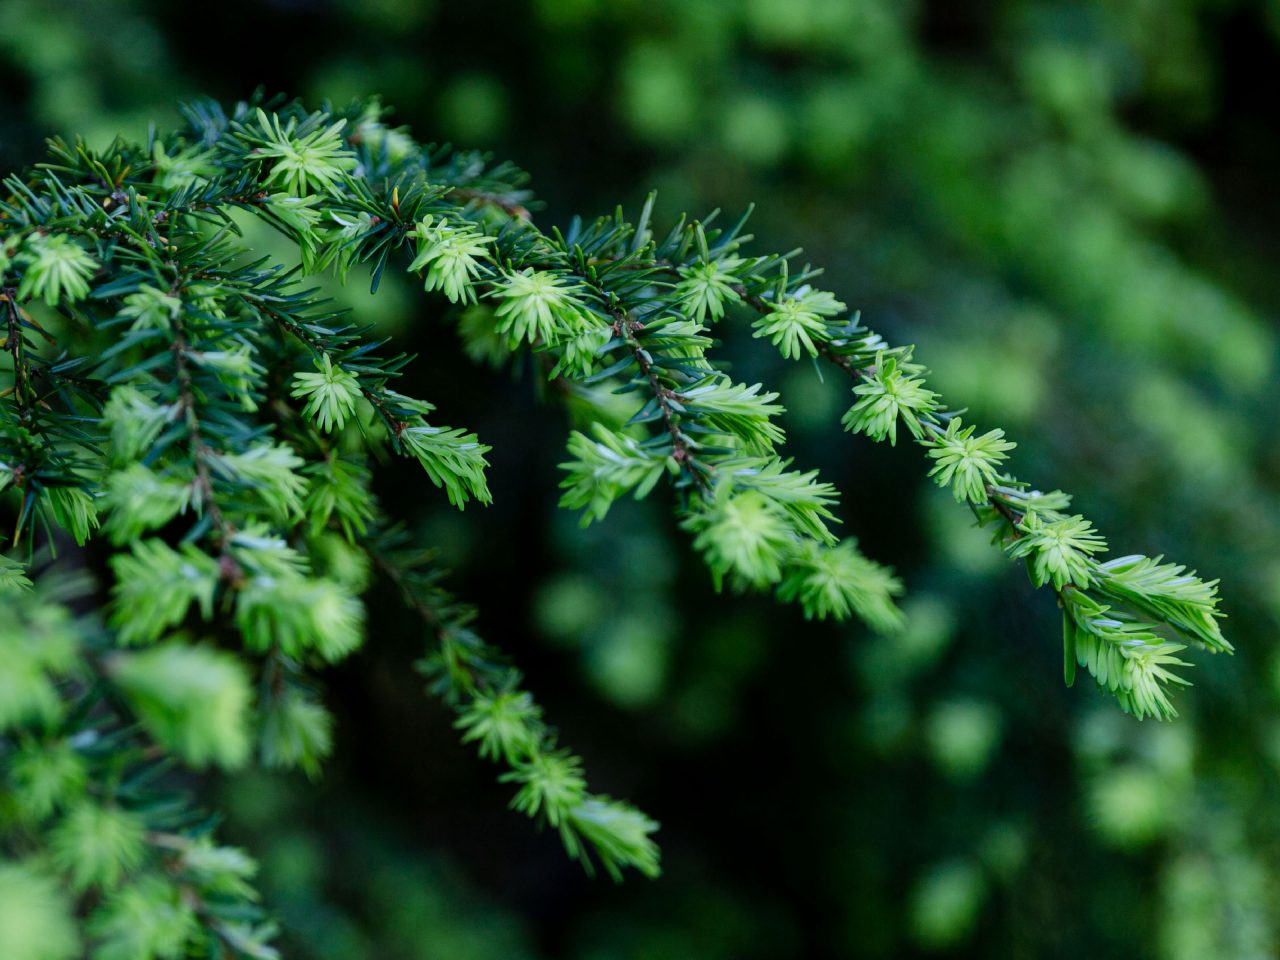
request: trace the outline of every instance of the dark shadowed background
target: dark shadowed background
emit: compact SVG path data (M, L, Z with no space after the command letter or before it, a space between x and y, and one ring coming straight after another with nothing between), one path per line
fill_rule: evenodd
M1276 387L1280 128L1272 80L1280 55L1280 2L1232 0L953 3L880 0L544 0L477 3L352 0L176 4L141 0L0 0L0 163L7 171L38 159L44 136L82 134L96 142L176 122L175 102L204 94L230 101L260 86L318 103L378 94L420 138L487 148L531 171L544 226L639 203L657 188L659 220L758 203L752 227L761 251L803 247L833 291L894 342L914 342L947 399L1019 441L1014 468L1030 481L1071 491L1118 552L1166 553L1222 581L1235 659L1201 657L1174 724L1136 723L1085 682L1062 688L1058 613L927 478L920 454L839 434L849 387L777 360L743 329L721 328L738 377L781 385L795 455L845 490L844 528L907 581L909 629L895 638L811 623L765 599L717 595L662 498L620 506L589 530L555 506L566 415L540 398L532 370L491 370L464 360L448 315L404 278L388 278L374 301L357 276L338 296L421 357L404 392L428 396L491 444L493 507L455 514L416 469L386 465L377 491L455 570L457 592L480 605L482 633L511 652L600 789L629 797L661 821L666 874L658 882L591 880L506 805L510 793L458 738L411 668L426 641L389 589L375 595L372 644L326 678L340 724L340 750L321 784L258 776L217 784L232 815L226 832L262 858L262 886L284 922L286 955L301 960L907 957L1265 958L1280 955L1280 657L1280 459Z

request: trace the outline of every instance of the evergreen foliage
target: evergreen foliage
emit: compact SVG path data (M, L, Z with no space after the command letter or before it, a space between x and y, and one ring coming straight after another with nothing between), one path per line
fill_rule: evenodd
M522 173L474 154L420 146L387 124L377 102L311 112L300 104L259 98L228 110L207 101L184 108L185 129L99 150L53 140L47 163L5 181L0 218L8 386L0 412L0 491L16 520L0 576L0 752L6 796L0 894L0 937L28 960L90 954L104 960L198 955L273 958L272 928L256 901L248 855L219 845L209 820L175 792L175 766L232 770L251 762L319 774L333 738L316 677L363 643L363 595L375 575L396 585L423 624L427 686L454 710L461 739L501 766L515 809L558 832L569 854L612 875L659 873L654 821L627 803L590 790L582 760L562 745L515 669L477 634L478 612L451 597L430 557L381 510L368 487L378 458L388 452L413 459L453 506L489 502L487 447L473 431L435 422L433 405L394 389L410 357L388 352L309 287L305 274L368 268L374 291L388 268L419 275L426 290L465 308L468 355L499 360L528 351L546 376L588 407L602 395L591 433L570 433L561 505L599 522L621 496L649 497L663 481L716 589L769 592L811 618L859 618L880 633L901 628L900 580L836 532L838 491L786 456L778 392L733 380L716 358L720 340L738 320L789 360L819 361L850 384L845 429L896 445L899 427L923 449L932 475L1062 607L1066 682L1080 666L1136 718L1171 719L1186 646L1230 652L1218 625L1217 586L1158 556L1106 559L1107 543L1059 490L1043 494L1005 469L1014 446L999 428L980 433L944 404L911 348L890 346L816 283L821 272L789 255L751 254L744 221L681 220L662 232L651 223L652 200L632 222L621 213L545 231L534 224ZM105 539L114 582L100 614L94 587L68 578L67 539L82 547ZM298 245L300 271L255 257L240 238L241 217L262 219ZM629 408L621 426L608 415L620 398Z

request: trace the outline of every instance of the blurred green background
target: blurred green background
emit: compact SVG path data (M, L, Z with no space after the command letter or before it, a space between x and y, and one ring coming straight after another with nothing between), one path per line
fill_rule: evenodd
M1202 657L1175 724L1136 723L1086 684L1061 687L1058 613L925 476L919 452L837 435L848 387L779 361L727 325L725 351L742 377L782 387L795 454L845 490L845 529L906 579L910 627L893 639L814 623L762 599L717 596L661 498L620 507L587 532L554 506L566 415L538 397L533 373L465 365L448 314L397 279L370 301L358 280L337 295L422 356L409 386L492 444L494 507L455 515L413 470L385 470L377 490L456 571L457 592L481 605L481 631L514 654L566 740L583 753L597 788L631 798L661 821L666 873L659 882L587 880L546 835L504 809L509 792L462 746L410 667L425 641L387 591L377 594L369 648L326 678L341 726L340 751L322 783L259 776L208 785L229 812L228 835L262 857L264 889L284 922L286 955L301 960L468 958L1104 957L1194 959L1280 957L1280 657L1280 464L1276 334L1280 127L1270 80L1280 56L1280 3L1215 0L948 3L881 0L490 0L285 0L177 5L156 0L0 0L0 162L7 171L38 159L45 135L81 133L95 141L176 121L175 102L202 94L233 100L260 85L318 102L380 93L419 137L490 149L532 171L544 226L639 203L655 187L661 218L759 203L752 223L762 251L803 246L833 291L894 342L914 342L947 399L1019 440L1014 469L1030 481L1069 489L1119 553L1165 553L1222 580L1235 659Z

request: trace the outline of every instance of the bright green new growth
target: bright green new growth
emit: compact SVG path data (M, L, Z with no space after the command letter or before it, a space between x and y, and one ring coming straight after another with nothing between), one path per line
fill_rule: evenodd
M593 427L594 441L578 431L571 432L568 443L568 452L573 459L560 465L569 475L560 482L565 491L560 504L571 509L583 509L583 524L604 519L613 502L630 491L636 499L646 497L667 470L677 474L680 468L671 458L657 456L643 448L635 438L614 431L597 422Z
M483 256L491 239L481 234L464 220L455 226L443 217L437 221L429 214L415 226L414 235L417 241L417 255L407 268L412 272L426 270L424 285L426 292L440 290L454 304L474 301L472 283L480 274L479 258Z
M119 386L114 389L102 411L102 424L109 432L110 445L117 463L125 463L143 457L164 429L177 415L177 407L157 404L136 388L129 386Z
M461 509L470 498L483 503L490 503L491 499L484 472L488 465L484 456L491 448L479 442L475 434L458 429L434 427L421 422L403 428L399 435L400 441L409 452L418 459L427 475L437 487L443 487L451 503Z
M185 797L162 784L175 759L192 766L242 764L250 738L248 668L232 654L183 643L180 637L140 652L114 650L115 640L89 619L70 616L66 602L83 602L87 584L46 572L34 589L9 590L0 607L0 676L17 687L1 691L0 740L5 753L0 785L8 819L0 839L7 859L0 863L0 945L12 960L69 960L73 957L152 958L215 955L235 942L231 956L272 960L279 955L268 943L274 934L247 882L257 867L244 853L216 845ZM80 904L79 922L73 920L72 903Z
M997 428L975 438L973 426L963 427L959 416L951 419L944 434L929 442L931 446L929 454L938 464L929 472L941 487L950 487L956 501L983 504L988 502L987 488L998 482L1000 465L1008 459L1007 452L1015 448L1015 443L1004 440L1004 432Z
M98 263L68 236L36 233L27 238L17 259L18 263L25 266L16 294L19 299L35 298L42 299L47 306L54 306L62 300L74 302L87 296L90 289L89 280L98 268Z
M852 389L860 399L846 412L842 422L850 432L863 432L877 440L889 439L892 446L896 444L899 419L917 441L924 438L921 416L936 409L937 395L924 386L924 367L910 361L911 354L909 349L896 356L878 352L865 380Z
M186 545L178 552L158 538L134 541L130 552L117 554L110 560L117 580L113 593L114 606L109 617L117 630L120 644L150 643L159 639L167 628L181 623L194 602L206 619L212 616L213 602L221 573L217 561L192 545Z
M86 799L69 812L50 835L50 846L53 862L70 877L73 885L78 891L97 886L109 890L115 888L125 876L140 865L145 855L144 826L139 818L117 808L101 806Z
M1106 544L1083 516L1060 517L1046 522L1038 513L1028 512L1018 527L1021 537L1009 547L1010 557L1028 557L1033 582L1039 587L1051 582L1058 591L1069 585L1081 588L1089 588L1094 578L1092 555L1106 550Z
M579 287L549 271L536 271L531 268L507 275L494 294L500 302L494 313L497 332L506 335L513 347L524 341L530 344L556 345L577 335L593 324L594 318L576 297Z
M20 744L9 758L11 791L27 818L42 820L58 809L62 809L82 795L87 784L87 771L84 759L66 742L39 743L29 740Z
M248 722L252 698L248 673L243 664L230 654L203 646L193 646L180 641L132 654L122 654L107 667L114 680L128 700L135 716L154 740L198 770L211 764L231 770L244 764L250 749Z
M47 494L48 506L53 519L59 526L71 534L78 546L83 546L99 524L96 505L92 496L86 491L77 487L67 486L53 486L48 489Z
M875 629L888 633L902 626L903 616L891 599L903 593L902 584L885 568L861 555L852 541L845 541L833 549L824 549L813 543L806 544L801 556L796 558L778 592L780 599L800 602L807 618L826 619L829 615L840 621L855 614Z
M60 890L54 877L35 864L18 862L0 864L0 940L12 956L30 960L70 960L80 953L69 897Z
M136 541L143 533L162 528L188 507L191 494L189 483L182 479L160 475L140 464L134 463L109 475L102 503L108 517L105 527L113 543L119 545Z
M315 117L291 118L283 125L278 114L269 115L260 108L256 113L259 131L247 131L247 141L258 143L249 156L270 160L265 182L268 186L278 183L293 196L304 196L310 192L331 192L340 185L343 175L358 165L339 134L347 123L343 118L327 126Z
M426 290L462 307L467 354L488 363L528 350L592 426L569 436L560 504L601 522L619 497L650 497L663 481L715 588L769 592L813 619L859 618L880 632L899 628L901 581L836 533L839 491L786 456L778 393L727 376L708 325L749 316L752 333L792 360L820 360L852 383L844 428L896 444L899 424L924 450L933 480L969 508L1063 609L1065 681L1081 666L1132 715L1170 718L1185 644L1230 652L1218 626L1217 583L1144 555L1105 560L1106 542L1060 492L1040 493L1006 471L1012 444L998 428L982 433L945 408L909 347L893 347L867 329L792 256L749 255L741 227L683 220L655 234L649 202L634 223L620 213L545 233L532 223L522 173L475 155L431 152L383 124L377 103L316 112L275 101L187 107L187 128L144 145L118 141L100 153L54 141L49 163L6 183L0 206L0 302L11 383L0 406L0 495L14 511L20 556L0 557L0 752L0 788L15 799L40 857L3 867L0 894L0 942L19 944L18 960L62 960L89 944L95 957L277 956L250 884L253 862L192 827L158 822L146 772L169 757L193 769L261 765L319 776L334 739L315 675L363 643L364 593L376 575L396 585L422 623L428 651L418 666L482 757L502 764L515 809L552 828L589 869L658 875L657 824L639 810L590 789L581 759L561 745L516 671L474 631L478 613L450 597L421 547L408 542L369 492L375 458L387 450L415 461L454 506L489 502L487 446L470 430L431 422L432 404L394 389L409 357L385 354L290 271L245 250L231 213L255 215L296 243L303 270L345 277L352 266L368 265L374 290L388 267L419 275ZM91 588L66 586L35 551L101 535L112 545L106 624L69 612ZM86 921L76 928L61 888L90 891ZM41 324L56 311L65 320L52 335Z
M699 324L722 319L727 305L739 303L742 298L734 288L732 270L741 264L735 257L722 262L712 261L681 267L679 273L683 279L675 286L674 291L683 310Z
M356 377L339 367L335 367L330 356L325 353L317 363L318 373L303 372L294 374L293 397L308 399L302 414L313 419L325 433L342 428L353 413L361 394Z
M780 506L759 491L749 489L736 493L730 483L719 483L714 500L702 510L687 517L684 523L686 528L697 533L693 546L703 552L718 590L727 574L735 586L762 588L775 583L782 577L783 564L794 539L788 517Z
M794 299L788 298L754 321L755 337L768 337L786 359L798 360L804 354L814 358L819 354L813 337L820 337L825 327L821 316Z
M137 293L130 294L124 298L123 305L119 312L120 317L132 320L130 330L135 331L150 329L168 331L182 309L182 301L162 290L144 284Z

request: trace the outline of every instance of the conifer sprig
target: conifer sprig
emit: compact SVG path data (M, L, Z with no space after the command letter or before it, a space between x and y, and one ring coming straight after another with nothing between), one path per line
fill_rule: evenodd
M82 603L89 584L45 573L36 589L0 588L0 655L6 667L0 674L0 789L11 817L0 837L0 886L7 910L21 903L31 942L4 941L5 955L17 957L161 957L188 953L275 960L274 932L252 883L258 865L243 851L217 843L205 814L191 806L189 798L163 785L170 753L197 765L237 766L244 761L250 733L248 676L232 655L179 642L138 652L115 650L113 640L93 619L73 616L67 603ZM70 920L76 897L85 919L80 926Z
M1030 510L1026 486L1001 470L1013 445L999 430L975 436L975 428L944 408L909 348L894 348L845 313L844 303L812 285L820 271L792 266L795 255L743 257L743 219L725 231L682 221L660 241L649 234L650 203L633 226L620 215L587 223L576 221L566 233L540 234L526 216L505 221L490 250L476 224L467 269L468 293L450 299L497 299L500 329L514 332L512 347L523 341L562 356L552 370L587 382L621 380L625 390L646 390L650 397L633 418L636 424L659 421L669 439L654 451L660 456L634 476L637 466L569 465L575 477L564 502L591 506L589 517L601 517L614 496L629 489L647 492L660 474L654 467L665 455L675 470L687 514L717 580L756 588L781 581L788 563L809 553L805 530L791 539L763 536L764 552L727 549L730 541L717 537L718 524L763 516L751 498L738 506L718 491L724 461L746 454L770 454L783 437L771 423L766 401L744 420L725 403L682 407L679 390L700 373L711 376L708 392L726 401L733 391L719 386L702 326L742 302L759 314L755 335L770 338L786 357L823 356L853 378L855 401L843 418L847 429L896 442L899 421L935 462L931 475L985 518L1008 523L1003 536L1011 556L1026 558L1036 583L1100 589L1094 556L1106 548L1083 518L1064 515L1046 503ZM597 346L598 365L577 357L567 368L563 359L582 319L598 311L611 322L613 339ZM1173 629L1194 634L1201 618L1216 626L1216 604L1210 613L1158 621ZM804 597L793 586L779 596ZM584 484L587 476L597 477L593 493ZM806 517L800 526L814 528L814 517ZM578 438L575 450L592 449ZM655 435L638 449L660 442Z
M1160 560L1135 555L1112 562L1099 559L1107 545L1085 518L1065 513L1071 498L1060 492L1041 494L1002 469L1013 446L999 429L977 436L958 414L945 410L938 395L926 386L926 369L913 360L913 348L894 348L861 324L859 316L842 317L843 305L810 284L819 272L808 267L790 275L787 257L742 258L741 221L729 230L715 232L715 255L702 226L689 227L694 236L683 244L657 245L654 259L671 273L683 275L692 250L703 262L730 265L730 288L739 300L765 319L776 316L778 302L815 302L827 322L822 332L809 328L817 354L852 378L855 401L843 418L846 428L895 443L898 420L936 463L929 475L976 511L981 522L1002 524L998 537L1011 557L1026 559L1033 583L1053 585L1064 615L1064 672L1070 684L1077 660L1133 715L1162 718L1176 716L1164 688L1187 683L1172 670L1187 665L1171 655L1183 648L1161 635L1170 632L1214 652L1231 650L1221 635L1216 582L1206 583L1177 565L1160 565ZM1122 650L1127 672L1107 669L1099 652ZM788 357L796 352L783 341L779 348ZM1089 617L1079 611L1087 607L1096 615ZM1111 620L1096 613L1110 611Z
M588 792L580 758L563 749L516 672L472 631L475 612L451 599L414 547L381 532L392 525L369 490L373 455L383 445L415 460L454 506L489 501L487 448L473 432L430 422L434 406L393 389L410 357L391 354L301 282L302 273L368 267L374 292L390 266L467 311L471 355L498 357L529 349L578 405L609 389L630 417L570 434L561 503L598 522L621 496L647 497L664 480L716 586L767 591L815 619L859 617L879 631L899 627L901 582L836 533L838 490L786 456L779 395L762 384L734 382L719 362L711 327L740 314L787 359L819 358L850 377L846 429L893 442L905 434L923 447L933 479L995 530L997 543L1062 605L1065 680L1081 665L1133 715L1174 717L1170 690L1184 684L1183 642L1226 652L1216 585L1158 557L1106 558L1106 542L1061 492L1039 493L1007 470L1013 442L948 410L912 351L873 334L791 254L750 255L743 226L681 220L663 234L652 229L652 198L632 223L622 213L541 231L522 172L472 153L428 149L386 123L377 103L314 112L282 100L253 100L226 110L210 102L184 107L185 131L99 150L53 140L48 163L4 182L0 200L0 292L8 383L0 402L0 499L12 509L22 557L0 557L0 751L15 758L4 771L48 857L0 868L0 892L22 890L59 959L90 943L121 955L213 955L271 958L270 928L252 905L248 860L213 843L193 822L155 823L117 774L163 755L193 769L260 764L318 775L334 739L315 675L363 643L363 595L376 568L399 585L434 637L422 672L456 711L460 737L505 766L514 808L558 830L569 853L616 876L626 869L657 875L656 823L626 803ZM110 539L109 631L72 618L49 575L28 576L37 548ZM253 214L298 244L300 270L251 256L232 214ZM69 889L92 891L92 916L77 932L48 869ZM56 344L37 318L55 309L62 316Z
M428 652L418 665L432 691L453 707L463 742L474 742L481 757L503 763L509 769L498 779L517 786L511 807L557 830L568 852L591 870L596 862L619 881L625 868L633 868L652 878L660 873L657 847L651 837L659 825L629 804L589 792L581 759L559 745L557 735L543 720L541 709L521 684L521 676L498 651L485 643L473 630L476 610L457 601L442 585L443 576L428 553L405 548L403 533L391 530L363 541L374 563L400 589L408 606L421 618L432 637Z

